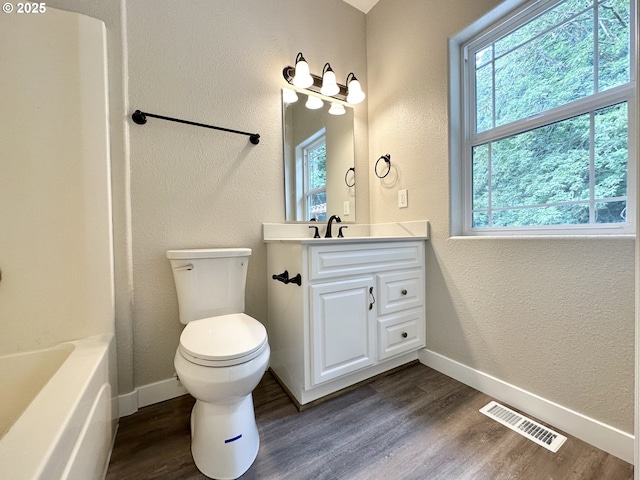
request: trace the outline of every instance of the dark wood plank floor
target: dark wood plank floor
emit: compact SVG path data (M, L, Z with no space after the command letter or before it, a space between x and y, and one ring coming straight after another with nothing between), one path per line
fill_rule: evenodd
M632 480L634 467L571 436L555 455L478 412L491 398L421 364L417 364L302 412L298 411L268 372L254 393L256 416L262 443L256 461L242 479L297 480L370 480L374 479L467 480L515 479L520 480ZM203 480L207 478L196 470L190 455L189 414L194 401L189 395L148 407L121 420L106 480L153 479Z

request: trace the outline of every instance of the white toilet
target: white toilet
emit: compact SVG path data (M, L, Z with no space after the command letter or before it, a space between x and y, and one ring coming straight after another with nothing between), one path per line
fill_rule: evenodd
M219 480L236 479L249 469L256 457L259 447L259 436L254 413L252 394L267 368L270 354L266 330L260 322L244 313L247 266L251 250L247 248L168 250L167 257L171 262L178 300L180 321L185 325L174 360L175 369L181 382L196 401L191 414L191 450L195 464L204 475Z

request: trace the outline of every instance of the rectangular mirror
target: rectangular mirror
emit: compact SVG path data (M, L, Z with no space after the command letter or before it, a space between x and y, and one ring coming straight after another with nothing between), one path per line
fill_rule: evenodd
M305 105L309 96L305 93L295 92L299 100L292 102L285 101L293 90L283 89L283 139L285 186L285 221L325 221L332 215L337 215L345 222L356 222L354 148L354 112L352 107L340 103L345 113L338 115L328 113L333 104L329 100L312 95L321 107L312 110Z

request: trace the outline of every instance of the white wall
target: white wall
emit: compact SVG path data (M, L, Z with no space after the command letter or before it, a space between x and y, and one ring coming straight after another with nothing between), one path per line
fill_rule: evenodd
M0 79L0 205L0 267L3 277L0 283L0 354L43 348L62 342L92 335L113 333L113 293L106 74L104 25L97 20L50 9L39 15L3 14L0 18L0 41L11 48L0 49L0 64L4 67Z
M394 168L392 181L381 181L371 175L371 222L428 219L432 225L427 255L427 348L437 353L626 432L633 433L634 323L634 240L630 238L598 239L528 239L450 238L450 178L448 140L448 39L500 2L496 0L452 0L448 1L382 0L367 14L369 93L369 131L371 159L390 152ZM408 188L409 209L397 210L397 189Z

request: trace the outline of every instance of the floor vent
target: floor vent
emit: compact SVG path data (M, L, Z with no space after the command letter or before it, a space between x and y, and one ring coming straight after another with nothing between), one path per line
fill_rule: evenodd
M566 437L548 428L543 425L493 401L481 409L480 412L542 446L553 452L557 452L561 445L566 441Z

